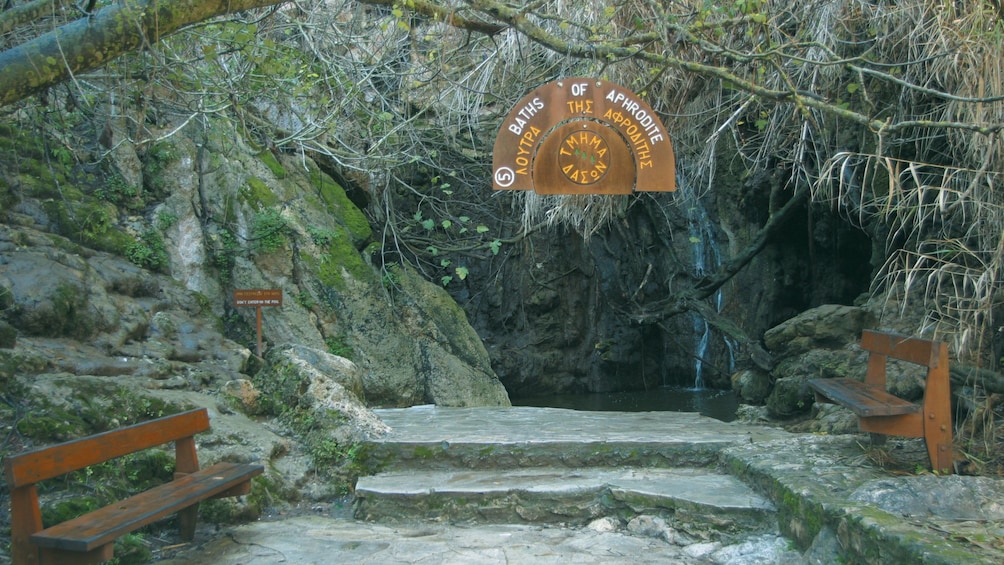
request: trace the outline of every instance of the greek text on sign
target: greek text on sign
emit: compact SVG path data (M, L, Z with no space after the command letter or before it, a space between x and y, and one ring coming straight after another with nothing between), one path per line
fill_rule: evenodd
M546 83L524 97L508 114L498 133L493 152L493 189L498 190L533 190L542 194L626 194L635 191L675 191L675 157L666 129L650 106L630 91L616 84L589 78L573 78Z
M262 306L282 306L282 293L281 289L247 289L243 290L234 290L234 306L239 307Z

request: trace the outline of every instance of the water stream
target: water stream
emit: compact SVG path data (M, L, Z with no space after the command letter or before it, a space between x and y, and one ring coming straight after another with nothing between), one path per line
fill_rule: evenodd
M721 264L722 259L713 225L701 201L697 198L692 198L687 208L689 242L691 243L694 279L698 280L714 272ZM706 319L696 312L691 314L696 338L694 361L695 378L694 387L698 389L704 388L704 364L710 347L712 336L712 328ZM719 288L712 297L712 304L716 312L720 312L724 303L724 292ZM726 347L729 353L728 370L732 371L734 367L733 348L729 340L725 339ZM685 182L682 177L678 182Z

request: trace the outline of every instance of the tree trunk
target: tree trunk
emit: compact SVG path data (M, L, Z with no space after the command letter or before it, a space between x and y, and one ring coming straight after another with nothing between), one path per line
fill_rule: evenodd
M0 54L0 106L6 105L41 91L76 74L94 69L125 53L154 43L185 26L218 16L275 4L277 0L140 0L133 2L114 3L89 17L82 18L8 50Z
M977 386L983 389L989 393L1004 393L1004 376L997 372L981 368L961 365L951 365L949 370L950 374L951 384L958 387L973 386Z
M136 49L149 46L187 26L215 17L280 4L280 0L135 0L128 2L117 2L88 16L72 22L22 44L0 53L0 107L40 92L77 74L99 68L118 56ZM451 9L427 0L413 0L408 4L411 10L453 26L491 35L505 28L501 25L464 18ZM20 21L23 16L12 14L0 21L0 26ZM395 0L359 0L363 4L393 5ZM42 4L51 6L48 0Z
M738 325L717 313L704 301L748 264L766 245L772 235L781 227L785 225L790 217L808 198L808 190L803 190L796 193L782 206L773 213L760 231L743 251L725 262L715 273L696 282L694 286L683 290L670 297L641 307L640 311L631 315L632 321L642 324L658 323L668 318L685 312L694 311L698 313L710 324L739 343L741 347L755 364L764 369L771 369L772 361L770 354L744 332Z

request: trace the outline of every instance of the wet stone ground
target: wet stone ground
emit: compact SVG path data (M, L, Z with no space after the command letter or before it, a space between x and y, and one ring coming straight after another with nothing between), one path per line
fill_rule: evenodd
M464 409L418 408L377 411L393 431L370 446L372 462L380 471L359 481L354 500L318 502L252 524L200 530L197 542L160 555L172 565L357 562L362 563L679 563L683 564L922 563L1004 563L1004 486L999 480L975 477L889 474L864 455L863 436L791 434L772 428L719 421L688 413L602 413L536 408ZM889 450L917 451L916 441L893 441Z

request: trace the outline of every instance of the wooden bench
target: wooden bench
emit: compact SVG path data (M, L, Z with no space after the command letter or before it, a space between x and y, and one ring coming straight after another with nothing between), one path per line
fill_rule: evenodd
M861 348L869 352L867 369L864 382L849 378L814 379L809 381L817 402L835 403L848 407L857 415L860 430L877 434L924 438L932 468L936 472L948 474L953 473L953 456L948 351L946 343L882 332L865 330L861 339ZM899 398L886 391L886 361L890 357L927 367L924 397L920 405Z
M200 470L194 436L209 429L209 413L203 408L161 418L57 445L38 449L7 458L4 463L4 471L11 498L11 552L13 565L45 564L64 565L102 562L113 558L114 539L177 512L181 538L187 541L194 538L199 502L210 498L237 496L249 493L251 478L264 472L262 465L219 463ZM43 529L36 483L132 453L171 442L175 442L176 470L174 480L129 498L68 521Z

